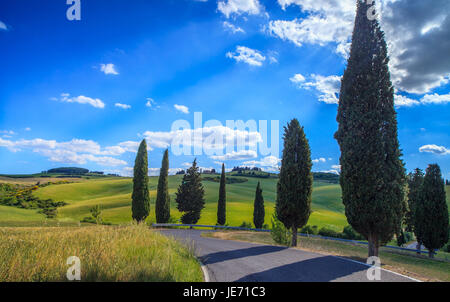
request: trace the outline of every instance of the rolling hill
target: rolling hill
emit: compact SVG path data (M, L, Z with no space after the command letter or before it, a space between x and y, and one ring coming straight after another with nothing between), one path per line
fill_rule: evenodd
M102 178L80 179L68 184L52 185L38 189L34 194L43 199L51 198L55 201L63 201L69 204L58 209L58 223L71 225L76 224L85 217L90 215L89 210L96 205L100 205L103 209L103 220L114 224L123 224L131 221L131 201L132 179L120 177L104 177ZM247 176L238 176L233 172L232 178L245 178L246 182L227 184L227 224L231 226L239 226L243 221L252 222L253 204L256 185L259 180L262 186L265 201L266 215L265 223L270 225L271 217L274 211L277 178L273 177L263 178ZM341 230L347 223L341 198L340 186L327 180L315 180L313 194L313 212L307 224L320 226L327 226L336 230ZM46 220L42 214L38 214L36 210L29 210L0 206L0 225L42 225ZM202 213L199 224L216 224L216 217L219 183L204 180L206 205ZM182 175L169 176L169 190L171 197L171 215L178 220L181 215L176 208L175 199L175 193L182 179ZM151 214L148 222L154 222L154 204L156 196L157 177L150 177ZM447 186L447 201L449 198L449 186ZM48 219L48 223L55 223Z

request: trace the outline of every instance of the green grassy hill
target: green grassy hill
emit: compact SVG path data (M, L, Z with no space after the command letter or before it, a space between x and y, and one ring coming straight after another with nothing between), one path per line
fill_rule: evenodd
M78 221L89 215L89 209L98 204L102 206L104 220L115 224L125 223L131 221L131 197L132 183L131 178L107 178L103 179L93 179L76 183L61 185L53 185L38 189L35 194L42 199L51 198L56 201L64 201L70 204L59 209L58 219L62 222L73 222ZM245 177L248 181L241 183L227 184L227 224L233 226L239 226L243 221L252 222L254 196L257 182L260 181L262 186L266 209L266 223L270 224L270 219L274 209L276 194L276 178L267 178ZM340 200L340 185L317 181L314 185L313 198L313 211L309 224L321 226L327 226L341 230L347 223L343 211L343 206ZM206 205L198 224L216 224L216 217L219 183L208 181L204 181ZM169 176L169 190L171 197L171 215L178 219L181 215L176 208L175 199L175 193L182 179L182 175ZM157 177L150 177L151 200L152 204L150 221L154 221L154 203L156 196Z
M85 217L90 215L89 210L98 203L103 209L103 219L107 222L118 224L126 223L131 221L131 201L132 179L117 177L84 179L74 183L58 185L52 185L38 189L34 194L43 199L51 198L55 201L65 201L68 205L58 209L58 221L62 224L76 224ZM252 222L254 196L257 182L261 181L266 210L266 216L265 223L270 224L275 204L277 179L273 177L269 178L261 178L245 176L247 181L240 183L227 184L227 224L231 226L239 226L243 221ZM324 180L314 181L313 200L313 211L308 224L321 227L327 226L340 231L347 223L341 198L340 186ZM0 225L41 225L45 219L43 215L34 210L19 209L11 207L0 206ZM202 213L199 224L216 224L216 217L219 183L211 181L204 181L206 205ZM176 210L175 193L182 179L182 175L169 176L169 190L171 197L171 215L177 219L182 215ZM154 204L156 196L157 177L150 177L151 211L149 221L153 223L155 219L154 210ZM447 200L450 206L450 186L446 186ZM237 178L242 176L233 175Z

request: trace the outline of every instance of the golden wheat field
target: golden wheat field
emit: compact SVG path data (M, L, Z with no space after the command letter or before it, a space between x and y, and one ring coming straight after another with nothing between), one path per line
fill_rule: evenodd
M203 281L201 269L194 255L192 248L188 248L173 240L165 237L143 225L129 225L115 227L107 226L77 227L64 227L0 228L0 282L33 281L53 281L60 282L68 280L66 275L70 265L67 264L67 257L76 256L81 260L81 281Z

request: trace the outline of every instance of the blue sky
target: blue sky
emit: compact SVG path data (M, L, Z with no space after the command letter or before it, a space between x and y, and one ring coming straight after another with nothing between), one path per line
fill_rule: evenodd
M336 115L339 80L344 71L353 24L355 1L285 0L231 0L207 1L179 0L167 1L81 0L81 20L68 21L65 13L69 7L64 0L16 0L0 2L0 173L32 173L60 166L78 166L129 176L139 141L145 137L149 145L149 159L150 173L157 174L165 147L169 147L172 172L197 158L201 167L218 169L223 160L228 168L239 165L258 166L268 171L276 170L282 147L282 128L291 118L297 118L304 127L310 142L315 171L339 171L339 148L333 136L337 128ZM390 49L392 78L395 85L400 141L407 169L424 168L430 163L439 163L445 178L450 178L450 69L449 46L442 42L450 31L449 1L441 1L433 8L425 10L422 1L386 0L379 3L381 21ZM194 128L194 112L201 112L203 122L216 119L223 125L211 128L201 124L200 130L247 138L246 150L221 150L215 154L177 155L169 145L178 134L171 129L176 120L186 120ZM226 120L261 121L279 121L279 151L271 154L263 154L259 148L252 149L252 143L261 139L262 129L246 132L226 128ZM206 147L203 135L201 140L191 144Z

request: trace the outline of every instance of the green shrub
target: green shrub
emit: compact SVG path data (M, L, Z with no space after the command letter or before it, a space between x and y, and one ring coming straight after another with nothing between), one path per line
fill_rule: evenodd
M253 228L253 225L249 222L245 222L245 221L238 227L245 228Z
M326 227L322 227L319 231L319 233L317 233L321 236L330 237L338 238L341 238L341 234L332 229Z
M292 237L291 231L286 228L282 222L277 219L275 213L272 218L272 223L271 236L272 238L276 243L288 246L291 244L291 235Z
M355 231L349 224L348 226L344 227L341 237L345 239L356 240L363 240L365 239L364 236L363 236Z
M318 233L319 231L317 226L316 225L310 226L311 225L306 225L306 226L301 229L300 228L300 233L311 235L318 235Z

